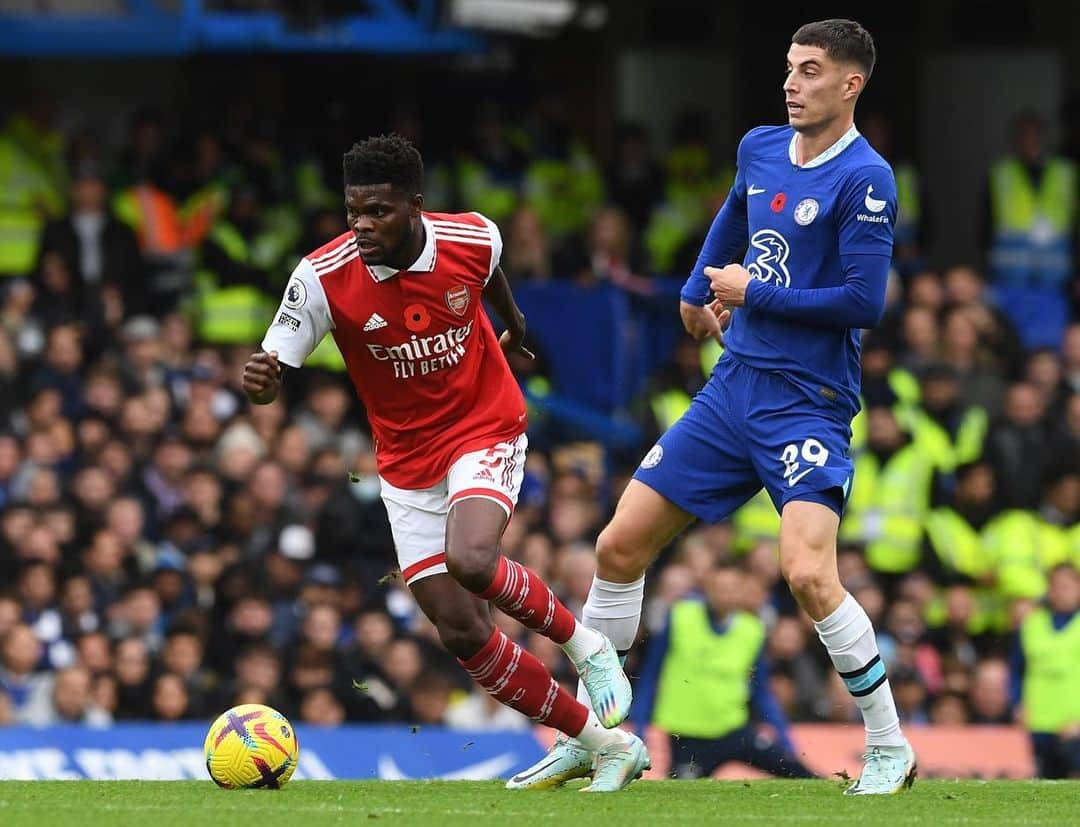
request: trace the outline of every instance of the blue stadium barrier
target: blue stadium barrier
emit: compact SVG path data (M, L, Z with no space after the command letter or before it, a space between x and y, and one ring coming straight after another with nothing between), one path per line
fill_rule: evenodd
M200 53L267 52L406 54L483 53L487 42L475 33L442 25L436 0L421 0L412 4L397 0L368 0L356 3L356 12L308 26L297 25L280 11L220 11L202 0L182 0L176 11L162 9L152 0L117 0L96 13L0 12L0 54L11 57L173 55Z
M538 341L551 368L553 385L560 395L609 416L624 409L645 387L648 376L669 359L682 330L678 314L678 289L682 281L657 279L655 296L647 299L630 296L624 291L605 282L585 288L568 281L556 281L539 284L521 283L514 285L514 295L526 317L530 335Z
M295 727L301 755L294 779L421 779L482 780L507 777L539 760L544 751L532 732L468 733L433 727L414 728L395 725L347 725L335 728ZM46 728L0 728L0 779L25 780L48 779L135 779L158 780L207 779L202 745L210 722L203 724L122 723L103 730L72 725Z

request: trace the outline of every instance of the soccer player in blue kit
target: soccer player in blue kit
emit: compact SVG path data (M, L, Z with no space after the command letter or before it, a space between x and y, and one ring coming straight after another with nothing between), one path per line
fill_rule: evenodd
M781 571L798 602L813 620L819 636L864 717L867 746L862 773L846 794L890 794L911 786L917 773L914 753L903 734L869 617L840 583L835 556L839 520L852 483L851 422L860 404L860 329L875 327L882 314L897 210L893 172L854 127L854 108L876 62L872 36L855 21L829 20L804 25L793 34L783 86L789 125L754 128L739 143L735 184L713 222L696 265L681 293L680 313L687 331L697 339L722 335L725 352L686 413L645 456L597 544L598 568L583 614L583 624L607 634L619 651L629 649L637 633L644 590L644 573L656 554L697 517L709 523L723 521L764 486L781 516L779 547ZM552 786L589 773L592 755L573 740L560 739L540 763L511 780L510 786ZM742 264L730 262L746 247Z

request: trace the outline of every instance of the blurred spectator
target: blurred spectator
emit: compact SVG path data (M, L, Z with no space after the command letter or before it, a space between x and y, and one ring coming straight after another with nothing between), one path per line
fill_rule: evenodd
M231 188L227 211L216 220L197 252L200 264L194 301L195 333L200 341L217 345L237 345L258 341L265 331L267 317L273 308L267 295L270 273L278 263L278 258L297 240L281 228L273 228L260 192L254 185L243 183Z
M704 238L704 233L734 181L734 169L726 168L718 174L713 167L710 130L706 115L699 111L685 111L679 115L673 128L671 144L662 161L665 177L663 200L655 204L645 232L644 241L650 259L651 271L661 273L672 273L680 251L697 236Z
M606 171L606 186L610 201L627 215L635 236L639 236L646 226L651 208L662 200L664 193L663 171L653 154L647 134L642 124L635 122L625 122L618 127L615 138L615 146L611 162Z
M994 163L989 174L989 200L985 230L994 289L1000 305L1013 320L1027 348L1058 346L1068 321L1070 300L1068 289L1076 261L1073 247L1078 224L1076 168L1072 161L1050 154L1046 146L1046 123L1039 114L1029 111L1018 114L1013 123L1013 154Z
M88 632L79 636L75 643L77 655L76 663L90 672L93 677L109 672L112 665L112 654L108 636L101 632Z
M1009 668L1005 661L998 659L992 659L979 662L974 671L970 697L974 723L1004 724L1013 722L1013 715L1010 702L1009 683Z
M151 659L150 650L143 639L135 637L118 640L114 648L114 663L113 670L117 680L117 693L118 699L117 718L140 719L150 717L150 681Z
M636 248L631 225L625 213L615 208L605 208L595 212L580 247L568 247L561 257L560 272L576 278L579 284L587 286L606 281L630 293L645 296L651 295L654 287L650 279L641 275L642 269L641 256Z
M63 153L63 136L49 127L52 109L47 97L41 97L29 112L14 114L0 133L0 190L5 194L0 210L0 227L4 227L4 242L0 247L0 277L27 276L33 267L45 218L60 213L63 201L59 184L62 173L57 169Z
M154 717L158 720L167 722L186 719L191 717L189 694L182 678L167 672L162 674L153 681L152 688L151 705Z
M704 597L676 601L663 631L651 639L637 693L633 719L641 732L649 721L669 734L673 776L681 778L708 777L725 762L737 759L776 776L811 778L813 774L798 761L786 732L787 720L771 693L768 662L764 647L766 631L758 618L737 608L745 575L735 567L723 566L713 569L704 581ZM754 720L768 724L770 735L762 736L750 722Z
M962 307L954 307L946 312L943 323L942 340L945 352L944 360L956 373L959 386L959 396L975 406L984 409L990 417L995 417L1000 409L1006 383L1001 375L1001 367L991 352L982 345L979 338L978 327L969 310Z
M51 387L59 391L62 398L62 411L65 417L76 418L82 411L83 378L82 373L84 355L82 334L79 327L73 323L61 323L51 328L48 333L44 362L30 379L33 388Z
M159 315L174 310L182 292L188 288L192 252L175 197L166 188L166 153L169 141L165 124L160 114L149 110L135 113L130 125L129 146L121 158L114 186L113 209L117 217L135 232L148 272L147 295L151 312Z
M603 178L594 158L581 140L571 132L563 100L552 94L536 99L530 125L532 155L524 168L523 195L525 203L537 211L552 237L561 243L574 235L584 231L591 215L603 203L604 193Z
M125 592L122 600L110 614L110 630L113 637L136 637L145 642L149 650L156 653L161 647L164 632L161 614L161 602L157 593L148 583L134 583Z
M50 705L42 711L42 715L26 721L36 726L43 726L55 724L82 724L95 727L109 726L112 722L112 717L107 711L96 704L93 692L93 679L89 670L80 666L72 666L56 672L51 684Z
M900 334L903 345L900 361L902 367L917 373L938 360L940 356L940 330L937 321L935 311L927 307L918 305L910 305L903 312L900 322Z
M339 726L345 719L345 711L343 705L328 688L315 688L305 694L300 704L299 713L300 720L304 723L327 727Z
M1038 507L1047 470L1055 458L1058 446L1053 429L1045 418L1045 407L1036 388L1028 382L1019 382L1010 386L1006 395L1003 417L991 430L987 439L986 456L994 468L999 494L998 506L1004 508L1034 509Z
M530 207L521 207L510 217L505 235L503 254L501 260L501 265L510 279L543 282L549 280L554 274L550 241L539 215Z
M926 520L924 536L925 553L922 558L924 568L933 573L940 582L977 581L986 584L993 580L993 565L986 542L986 528L998 512L996 482L993 469L987 462L982 461L959 466L953 476L936 478L935 507Z
M1011 320L995 303L982 276L975 268L968 266L952 266L945 271L944 280L947 301L951 306L963 308L977 328L980 342L992 351L1007 379L1014 377L1020 368L1024 353L1023 346Z
M1030 732L1039 777L1051 778L1080 777L1080 704L1075 693L1062 690L1062 682L1068 682L1080 664L1080 637L1077 616L1080 611L1080 572L1075 565L1065 563L1055 567L1051 572L1045 607L1036 608L1023 620L1013 654L1011 700L1022 707L1022 720Z
M815 658L809 647L810 637L805 626L795 617L786 616L778 619L769 636L768 654L772 664L774 673L782 675L791 681L791 694L787 708L790 715L797 720L810 720L829 717L824 690L825 672L819 659Z
M311 553L317 552L319 559L350 566L365 573L372 582L397 564L385 508L380 497L380 481L377 473L374 453L366 450L357 454L352 474L324 480L330 491L322 507L315 531Z
M951 472L958 465L974 461L982 456L989 426L989 417L984 409L969 402L962 394L960 379L954 365L942 362L926 364L919 375L921 407L909 412L911 432L920 449L939 471Z
M455 687L446 675L436 669L422 671L411 686L409 694L409 704L412 720L422 724L441 726L446 723L446 718L451 702L451 694Z
M213 711L210 702L214 695L216 682L213 674L203 666L203 645L197 634L191 631L180 628L169 631L165 638L160 657L160 662L165 671L178 677L183 681L188 697L189 709L191 716L205 716Z
M922 525L930 505L930 488L933 468L927 452L904 431L891 408L880 406L867 409L867 445L855 460L855 476L840 535L842 542L863 544L868 565L879 574L898 575L913 570L920 561Z
M929 720L931 724L943 726L963 726L970 723L970 717L965 696L957 693L942 693L932 700L930 707Z
M42 234L39 276L44 280L44 256L57 255L71 280L81 318L88 319L87 309L103 301L102 291L109 291L120 300L119 308L124 314L133 315L146 310L146 278L136 238L130 227L114 217L108 205L108 191L98 164L87 161L74 168L70 193L71 209L69 214L46 225Z
M974 667L980 657L987 655L992 643L989 638L986 614L978 604L975 593L970 586L957 583L946 589L944 597L944 622L940 627L930 630L929 639L942 658L950 658L969 668Z
M479 107L471 123L472 131L470 149L458 159L455 166L459 205L466 209L477 210L504 228L519 201L527 156L512 142L505 115L494 102L487 102Z
M902 667L893 670L889 677L889 682L892 688L899 716L904 725L929 723L929 717L926 709L927 695L926 687L918 670L910 667Z
M1056 350L1047 348L1030 352L1025 369L1025 380L1033 386L1040 397L1040 401L1048 419L1053 422L1060 421L1064 413L1068 390L1064 380L1063 367L1060 357Z
M49 674L39 671L43 653L41 644L33 630L28 625L16 624L8 630L0 640L0 687L10 700L15 720L22 722L32 722L42 714L41 710L47 707L51 684Z

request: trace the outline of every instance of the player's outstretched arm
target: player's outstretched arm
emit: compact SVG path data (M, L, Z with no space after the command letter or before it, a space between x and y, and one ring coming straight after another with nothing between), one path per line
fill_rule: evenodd
M525 317L516 303L506 276L500 266L496 266L494 271L483 291L483 298L491 304L507 328L500 337L499 343L505 353L518 352L531 359L535 356L523 346L526 329Z
M272 403L277 397L280 385L284 367L278 360L278 355L275 350L269 353L261 352L253 354L244 366L242 385L244 391L250 401L254 404L263 405Z

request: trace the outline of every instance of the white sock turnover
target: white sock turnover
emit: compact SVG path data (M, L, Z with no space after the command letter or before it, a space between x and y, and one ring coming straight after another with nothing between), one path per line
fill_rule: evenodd
M597 630L607 636L620 654L630 649L637 635L642 609L645 579L643 575L632 583L617 583L594 577L582 614L581 625ZM592 705L583 684L578 682L577 698L588 707Z

